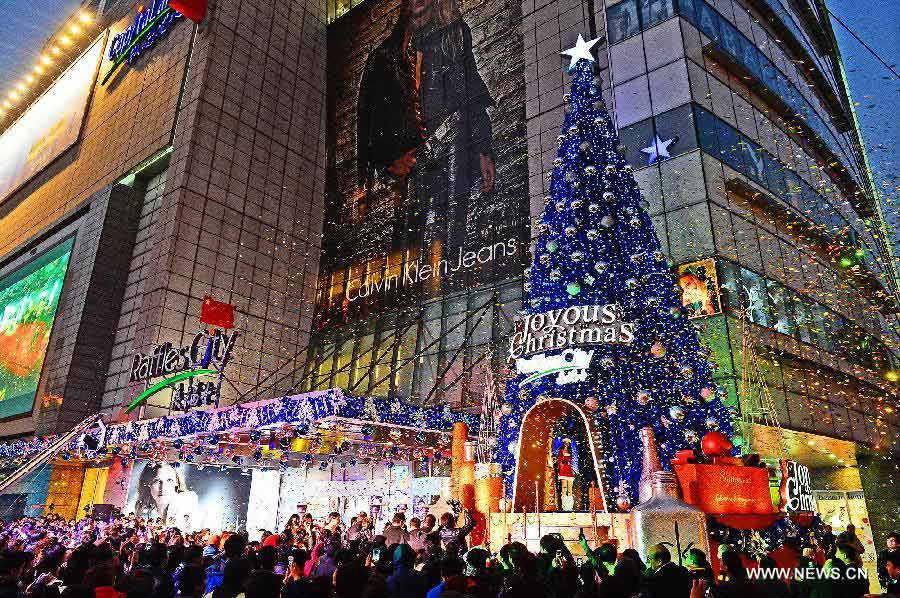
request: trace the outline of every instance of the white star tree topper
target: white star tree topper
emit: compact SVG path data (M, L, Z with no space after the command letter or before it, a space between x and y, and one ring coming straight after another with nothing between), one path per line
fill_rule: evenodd
M601 38L596 38L586 41L581 34L579 34L575 46L559 53L570 57L570 64L569 69L573 69L581 58L593 62L595 61L590 52L591 48L603 39Z

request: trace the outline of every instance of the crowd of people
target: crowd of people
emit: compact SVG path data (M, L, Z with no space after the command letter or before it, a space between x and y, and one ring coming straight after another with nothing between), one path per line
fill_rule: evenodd
M726 546L718 553L721 570L715 574L706 554L693 547L676 560L665 544L652 545L643 557L631 548L619 552L611 541L591 547L582 534L579 542L584 556L575 557L558 534L542 536L536 555L519 542L510 542L493 553L483 547L468 547L468 537L476 522L464 509L462 526L456 513L408 519L400 512L379 533L367 513L359 513L346 526L337 512L316 523L310 514L293 514L280 534L262 531L259 540L250 541L245 533L212 534L208 529L190 534L130 515L106 521L86 517L75 523L54 515L0 523L0 598L175 598L545 598L699 598L703 597L850 598L869 596L868 581L844 574L788 580L749 574L746 557ZM797 567L839 572L860 565L858 547L850 540L838 537L827 555L816 556L789 542L781 550L795 550ZM885 593L873 596L900 597L900 552L897 533L889 535L887 549L879 556L879 577ZM773 558L765 557L753 565L765 570L777 567Z

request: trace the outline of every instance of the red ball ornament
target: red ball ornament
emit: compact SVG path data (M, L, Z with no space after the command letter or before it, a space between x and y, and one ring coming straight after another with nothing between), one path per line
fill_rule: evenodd
M728 455L733 450L734 445L723 432L713 431L704 435L701 441L701 448L704 456L708 458Z

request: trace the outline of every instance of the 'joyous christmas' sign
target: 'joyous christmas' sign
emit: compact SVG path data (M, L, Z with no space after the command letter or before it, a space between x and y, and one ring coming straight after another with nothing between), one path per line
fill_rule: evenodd
M780 489L783 510L788 513L797 512L812 512L814 509L809 468L793 460L781 460L782 479Z
M617 304L574 306L541 313L524 315L517 323L515 333L510 341L509 362L525 356L552 350L567 349L573 347L606 344L630 344L634 337L635 323L623 321L623 308Z

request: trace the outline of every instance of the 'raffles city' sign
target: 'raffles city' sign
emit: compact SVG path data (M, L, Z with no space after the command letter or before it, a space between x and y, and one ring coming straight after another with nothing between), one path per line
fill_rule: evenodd
M197 334L189 345L176 347L169 343L160 344L149 354L139 353L134 356L130 371L130 382L150 382L155 378L164 377L161 381L152 384L137 397L126 410L126 414L134 409L150 396L166 388L174 387L172 409L186 411L191 408L209 404L218 404L220 394L222 373L228 362L238 334L217 329L213 333L202 332ZM217 382L195 382L194 378L204 376L218 376Z

